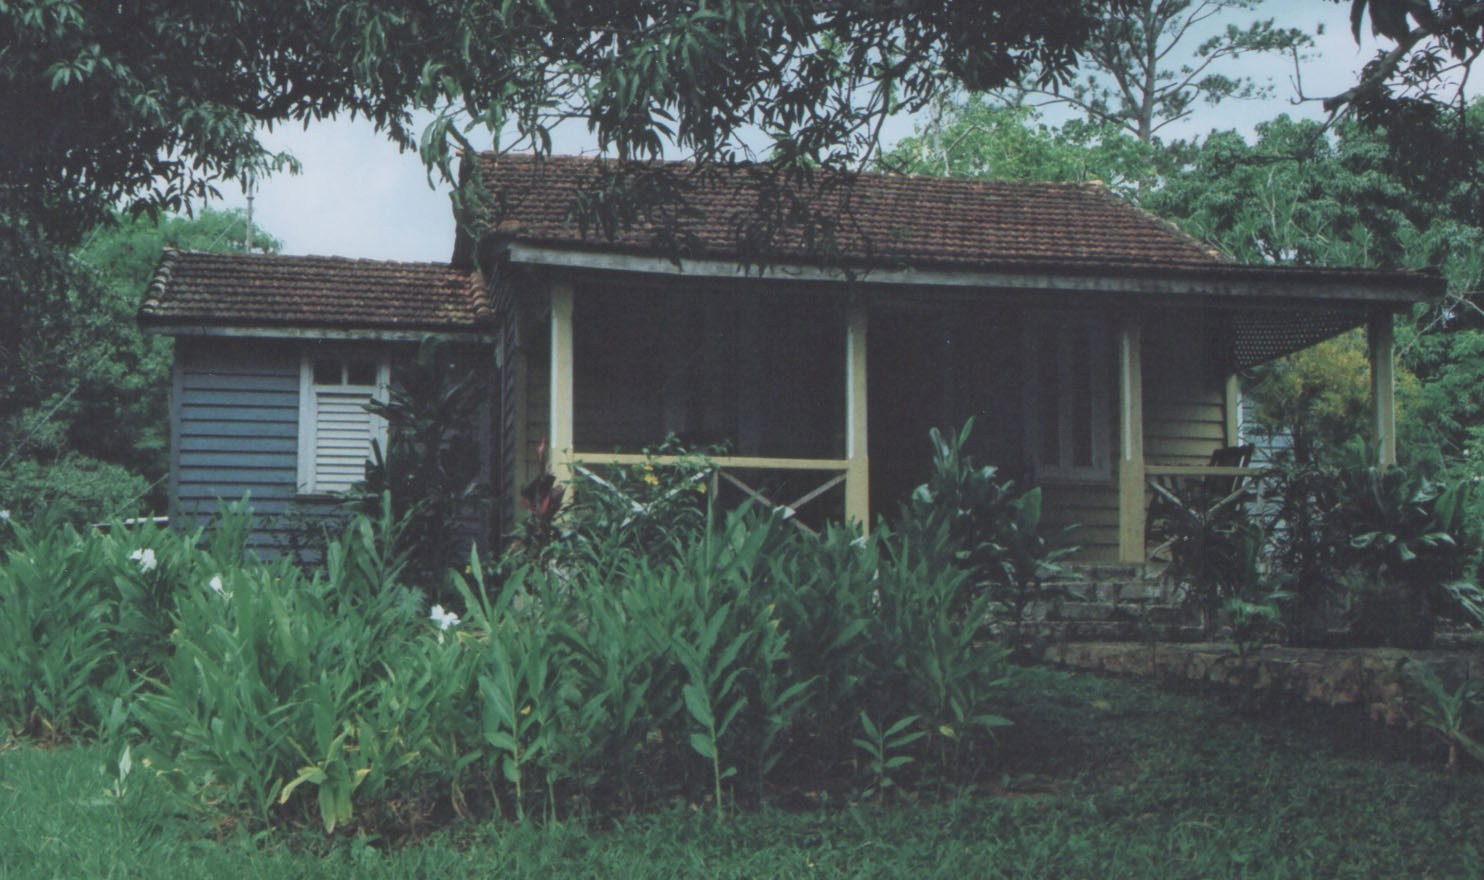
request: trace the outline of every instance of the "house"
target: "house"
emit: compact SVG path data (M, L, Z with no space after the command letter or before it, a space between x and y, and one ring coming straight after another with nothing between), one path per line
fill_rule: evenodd
M641 450L671 435L693 445L725 443L719 485L806 511L868 523L925 476L928 428L975 418L975 458L1044 488L1047 517L1079 526L1087 561L1143 561L1149 479L1206 468L1213 450L1237 443L1236 372L1362 325L1370 333L1376 454L1394 461L1393 313L1442 292L1438 279L1413 273L1239 265L1095 185L1014 183L862 174L847 181L819 171L807 182L781 180L759 165L699 172L679 162L625 169L659 185L632 191L598 159L479 155L464 166L492 197L468 208L449 265L414 265L328 258L166 253L139 315L146 327L177 339L170 494L178 517L250 488L256 509L271 519L317 503L352 480L378 425L359 405L382 388L401 347L430 331L477 347L490 357L490 476L508 507L538 467L537 448L547 442L556 473L643 461ZM574 199L593 188L637 221L604 234L572 219Z

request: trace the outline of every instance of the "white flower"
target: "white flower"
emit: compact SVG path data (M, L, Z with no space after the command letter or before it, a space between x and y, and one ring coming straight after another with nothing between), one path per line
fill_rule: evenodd
M218 594L225 595L224 584L220 575L214 575L210 580L208 585L212 590Z
M129 558L137 562L142 572L149 572L153 570L157 567L157 562L155 552L150 548L143 548L132 551Z
M0 509L0 521L8 521L11 516L9 509Z
M451 626L456 626L460 623L460 619L458 615L450 611L445 610L442 605L435 605L431 610L430 615L430 619L439 626L440 631L447 631Z

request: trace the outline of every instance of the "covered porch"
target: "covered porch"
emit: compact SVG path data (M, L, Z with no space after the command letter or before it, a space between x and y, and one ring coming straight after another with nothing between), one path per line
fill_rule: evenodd
M1380 464L1395 462L1392 312L1403 304L1396 295L1355 296L1355 288L1299 291L1281 272L1241 285L1194 280L1181 284L1083 280L1081 289L1011 285L939 288L915 276L900 283L804 283L801 278L680 277L672 273L548 273L523 296L521 332L507 341L507 423L514 425L511 491L535 476L537 446L547 440L556 477L566 483L578 469L668 461L642 453L672 436L693 448L717 444L715 487L791 510L805 527L842 519L868 529L877 515L889 515L928 471L928 428L955 428L973 416L975 461L996 465L1005 479L1043 486L1050 524L1076 524L1084 561L1142 563L1148 554L1147 511L1159 481L1245 476L1251 469L1211 464L1213 450L1238 444L1237 371L1364 324L1371 343L1373 441Z

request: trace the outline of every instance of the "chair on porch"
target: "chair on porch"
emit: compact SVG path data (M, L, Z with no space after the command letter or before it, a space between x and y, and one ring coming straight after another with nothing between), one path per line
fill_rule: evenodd
M1202 505L1201 515L1244 500L1250 490L1251 474L1247 472L1256 449L1252 444L1220 447L1213 451L1206 466L1183 469L1178 472L1151 474L1148 481L1153 494L1147 513L1146 534L1158 542L1146 557L1151 561L1166 561L1174 539L1162 525L1192 500Z

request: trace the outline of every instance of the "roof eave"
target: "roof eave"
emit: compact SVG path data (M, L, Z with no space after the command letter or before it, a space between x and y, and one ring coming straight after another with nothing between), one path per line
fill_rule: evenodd
M242 338L315 341L319 340L342 341L417 342L429 335L452 342L488 343L494 341L492 333L477 329L417 327L394 328L382 327L237 324L150 317L141 314L140 326L151 334L178 337Z
M1443 280L1413 273L1337 271L1301 268L1234 265L1175 267L1112 266L1063 268L903 267L861 265L834 268L804 263L774 263L766 265L718 258L673 258L627 252L515 241L508 245L503 256L508 263L542 267L698 278L846 282L927 287L1086 292L1174 298L1197 298L1365 302L1400 307L1434 299L1444 294Z

